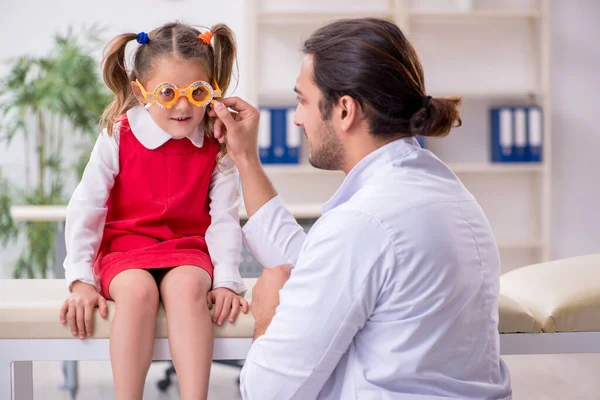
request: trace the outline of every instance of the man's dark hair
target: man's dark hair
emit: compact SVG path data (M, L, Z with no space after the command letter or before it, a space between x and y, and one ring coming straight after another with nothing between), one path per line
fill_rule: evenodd
M369 124L370 134L379 137L388 137L399 134L406 136L446 136L453 126L461 126L461 121L458 108L461 101L459 97L445 98L433 98L426 95L423 70L418 56L412 45L395 24L387 20L375 18L340 19L319 29L305 41L303 52L313 56L314 80L322 94L320 108L323 119L329 120L333 107L342 96L347 95L355 99L363 110Z

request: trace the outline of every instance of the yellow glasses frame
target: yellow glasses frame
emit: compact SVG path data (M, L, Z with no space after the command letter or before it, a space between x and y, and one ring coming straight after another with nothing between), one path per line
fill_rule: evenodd
M195 105L198 107L205 107L209 104L213 104L215 98L221 97L222 93L215 79L213 88L208 82L202 81L197 81L185 88L179 88L174 84L169 82L165 82L158 85L157 86L152 93L147 92L139 80L136 79L136 83L140 89L145 100L151 102L146 105L147 108L153 103L162 108L171 108L182 97L186 97L190 103ZM174 90L174 96L172 100L168 102L161 102L157 96L161 90L168 89ZM194 100L193 93L197 88L202 88L206 90L208 94L202 101Z

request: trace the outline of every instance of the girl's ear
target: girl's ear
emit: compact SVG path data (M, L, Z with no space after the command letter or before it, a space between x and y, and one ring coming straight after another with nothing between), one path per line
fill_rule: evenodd
M143 105L145 105L145 101L146 101L142 94L142 93L138 85L135 81L131 81L133 82L130 82L132 91L137 100Z

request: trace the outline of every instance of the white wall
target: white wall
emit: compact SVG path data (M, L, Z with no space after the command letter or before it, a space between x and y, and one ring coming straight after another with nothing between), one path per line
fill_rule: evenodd
M175 20L206 27L221 22L228 24L236 34L240 50L240 63L241 79L235 92L230 94L245 96L243 75L244 57L243 48L244 34L244 0L222 0L216 1L194 0L110 0L96 1L64 0L60 2L39 0L0 0L0 77L4 76L8 70L5 60L25 54L38 55L46 54L52 45L54 35L58 32L66 32L67 26L72 25L77 32L82 27L97 23L106 27L102 35L107 42L118 33L148 31L164 23ZM16 140L8 148L0 143L0 168L15 182L23 182L24 177L22 160L24 149L22 141ZM10 276L12 267L21 250L21 244L0 250L0 278ZM96 57L101 57L102 45ZM71 192L72 188L67 188L67 193Z
M600 35L600 2L593 0L552 0L552 64L551 71L553 127L553 174L552 257L557 258L600 251L600 213L597 206L600 195L600 185L597 175L600 170L600 161L595 156L600 145L600 114L597 109L600 103L597 99L600 92L600 47L595 41ZM176 19L195 24L209 26L217 22L225 22L236 32L240 51L240 83L235 94L245 97L244 60L244 0L224 0L213 2L198 0L161 0L127 1L108 0L93 2L66 0L60 3L37 0L1 0L0 5L0 38L0 61L24 53L43 54L50 48L54 33L72 23L77 27L97 21L106 26L105 36L107 40L117 33L147 31L167 21ZM0 145L0 165L10 175L20 180L22 143L16 142L8 149ZM18 255L18 247L0 250L0 277L9 275L8 267ZM0 66L0 77L7 71L3 62Z
M553 164L553 225L552 230L553 258L558 258L600 252L600 160L599 156L600 142L600 47L597 40L600 36L600 2L596 0L553 0L551 11L552 24L551 45L552 124L554 141L552 150Z

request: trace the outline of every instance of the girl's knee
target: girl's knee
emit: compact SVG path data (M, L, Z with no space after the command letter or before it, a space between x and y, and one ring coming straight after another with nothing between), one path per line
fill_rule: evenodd
M137 308L141 311L146 310L156 312L159 302L159 293L157 285L153 277L146 271L139 271L140 273L124 275L117 285L111 284L111 295L118 307L129 306ZM119 278L119 274L115 279Z
M162 285L163 294L165 291L169 292L162 296L168 296L168 293L174 294L180 301L187 303L201 302L202 304L206 304L207 295L211 285L210 276L203 270L197 267L177 267L165 277L165 280L171 278Z
M131 288L131 292L126 295L127 300L133 305L141 307L146 306L154 308L158 307L159 299L159 295L157 286L155 282L151 281L149 282L144 282L143 284L135 285Z

